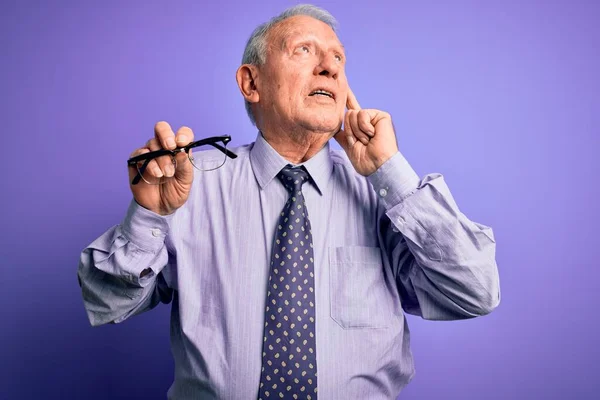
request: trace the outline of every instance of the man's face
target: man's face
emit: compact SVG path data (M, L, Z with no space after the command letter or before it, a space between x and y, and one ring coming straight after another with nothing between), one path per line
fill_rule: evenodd
M260 69L261 78L259 107L264 123L268 126L286 127L298 125L309 132L335 134L341 125L343 119L348 86L344 70L345 62L344 50L336 34L327 24L307 16L295 16L283 21L274 28L267 37L268 46L266 63Z

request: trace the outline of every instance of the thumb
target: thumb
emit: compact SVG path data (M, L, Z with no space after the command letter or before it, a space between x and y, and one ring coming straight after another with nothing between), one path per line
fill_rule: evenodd
M185 152L181 152L176 155L176 163L177 165L174 177L178 181L182 183L190 183L193 179L193 167L191 162L188 157L188 156Z
M349 153L356 142L356 139L351 131L340 128L340 130L333 137L348 155Z

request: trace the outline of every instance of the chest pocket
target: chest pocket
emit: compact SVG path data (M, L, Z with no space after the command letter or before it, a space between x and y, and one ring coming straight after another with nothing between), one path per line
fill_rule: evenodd
M389 297L385 282L380 248L374 247L351 246L353 247L335 247L329 248L330 277L330 307L331 317L342 327L346 329L373 328L385 328L389 326L391 316L390 311Z

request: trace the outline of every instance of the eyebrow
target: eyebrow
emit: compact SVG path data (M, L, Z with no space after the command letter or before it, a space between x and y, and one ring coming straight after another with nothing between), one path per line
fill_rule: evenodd
M281 43L281 50L285 50L287 46L289 41L294 38L294 35L299 35L298 33L294 31L286 30L283 36ZM338 40L338 41L336 45L340 47L345 56L345 48L343 44ZM308 39L308 41L317 42L314 38L314 34L309 34L309 36L313 36L312 37Z

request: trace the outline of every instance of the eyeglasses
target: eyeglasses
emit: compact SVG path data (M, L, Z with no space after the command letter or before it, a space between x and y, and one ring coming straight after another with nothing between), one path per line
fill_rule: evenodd
M158 178L151 175L146 169L151 160L169 156L169 160L173 165L175 169L177 166L176 155L182 152L186 153L189 160L195 168L201 171L210 171L220 168L226 161L228 157L234 159L238 156L226 148L227 144L231 141L231 136L225 135L206 138L190 143L183 147L179 147L173 150L163 149L142 154L136 156L131 158L127 161L128 166L136 166L138 173L132 181L132 185L137 185L142 179L145 183L155 185L165 183L169 178L162 177ZM192 154L192 149L203 151L208 150L213 154L208 154L195 158Z

